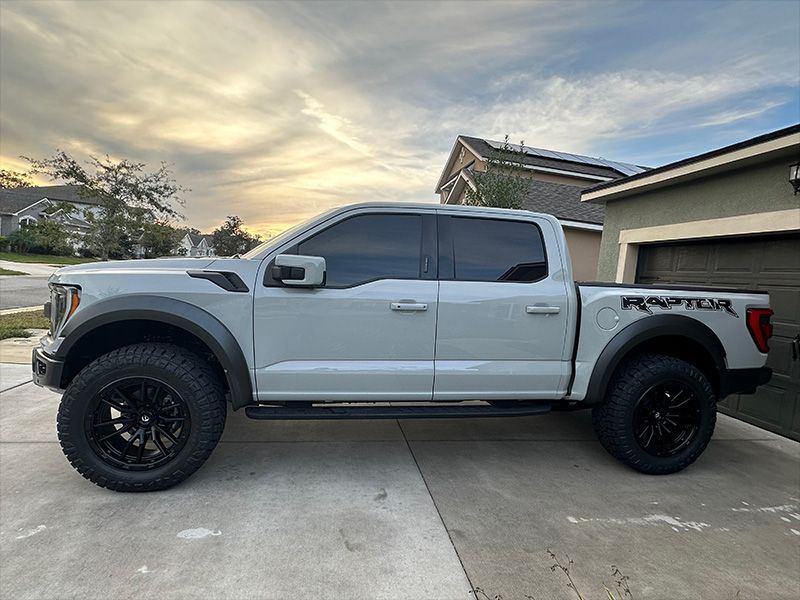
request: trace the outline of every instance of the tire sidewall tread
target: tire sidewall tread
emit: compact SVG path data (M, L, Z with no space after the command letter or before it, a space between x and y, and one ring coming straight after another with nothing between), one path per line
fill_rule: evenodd
M185 479L199 468L213 451L223 431L227 409L221 384L210 368L196 355L178 346L156 343L143 343L120 348L100 357L85 367L72 381L62 397L57 417L58 435L62 450L73 467L84 477L99 486L118 491L133 492L167 489ZM88 410L96 394L110 383L127 376L148 376L157 377L173 387L182 397L187 406L191 422L189 436L180 452L167 463L151 470L129 471L115 467L102 460L91 447L84 431L84 425Z
M682 470L697 460L707 446L713 434L716 421L716 397L710 384L701 371L689 363L673 357L655 354L642 354L626 360L616 371L612 379L604 402L594 407L592 413L592 422L599 441L610 454L625 464L641 472L649 474L668 474ZM701 414L699 426L694 438L688 446L673 456L659 457L648 454L636 442L633 431L633 415L637 404L643 393L653 385L670 380L677 380L690 386L699 399Z

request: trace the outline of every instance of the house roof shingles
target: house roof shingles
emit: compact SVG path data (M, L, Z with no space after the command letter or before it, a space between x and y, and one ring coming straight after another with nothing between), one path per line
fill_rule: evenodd
M28 207L45 198L55 202L62 201L91 205L99 204L99 200L92 198L80 198L79 187L68 185L56 185L52 186L36 186L16 188L0 188L0 214L14 214Z
M530 211L549 214L561 219L593 224L602 225L604 221L605 206L581 202L581 187L544 181L531 180L528 192L522 203L522 209Z

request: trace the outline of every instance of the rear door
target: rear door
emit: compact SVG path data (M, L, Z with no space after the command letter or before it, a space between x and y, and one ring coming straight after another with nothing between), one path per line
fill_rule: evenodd
M561 268L565 258L560 256L555 228L548 220L452 216L440 214L438 218L440 283L435 366L434 400L477 399L553 399L564 395L569 374L571 345L566 340L568 317L568 272Z

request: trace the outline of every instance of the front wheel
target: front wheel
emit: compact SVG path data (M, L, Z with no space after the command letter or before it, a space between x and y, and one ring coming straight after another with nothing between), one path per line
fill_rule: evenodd
M638 471L650 474L666 474L680 471L695 461L706 448L714 431L716 416L716 398L707 378L693 365L673 357L651 354L645 354L630 359L620 366L613 377L605 401L593 408L592 419L597 438L610 454Z
M110 352L91 363L74 378L63 396L58 412L58 433L63 451L74 468L86 478L100 486L119 491L149 491L169 488L188 477L205 462L221 436L226 416L226 405L220 383L212 371L199 357L177 346L150 343L133 345Z

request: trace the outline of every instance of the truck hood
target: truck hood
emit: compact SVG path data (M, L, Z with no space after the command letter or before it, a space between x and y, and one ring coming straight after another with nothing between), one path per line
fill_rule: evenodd
M86 263L64 267L56 271L51 278L51 282L67 281L70 276L79 274L142 271L146 272L159 271L169 271L193 269L203 269L217 260L211 256L202 258L173 258L159 259L114 261Z

